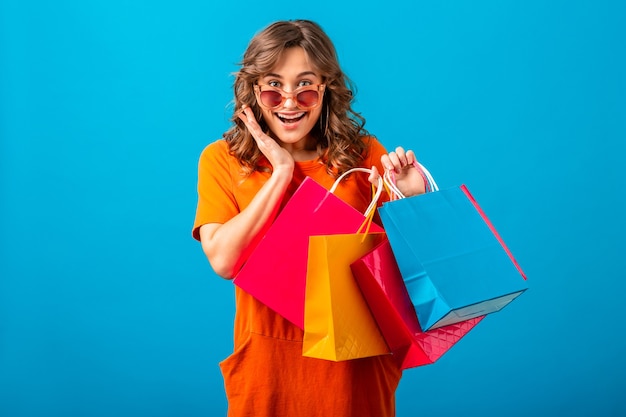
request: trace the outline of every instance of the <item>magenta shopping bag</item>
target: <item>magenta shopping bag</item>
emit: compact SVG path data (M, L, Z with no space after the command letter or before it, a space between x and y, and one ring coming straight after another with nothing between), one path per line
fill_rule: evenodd
M366 220L366 215L358 211L307 176L288 202L234 279L234 284L249 293L269 307L300 328L304 329L304 306L309 240L309 236L355 233ZM375 209L380 193L377 193L366 213ZM382 232L382 228L372 222L370 232ZM335 185L343 178L339 177ZM382 191L382 185L377 189Z

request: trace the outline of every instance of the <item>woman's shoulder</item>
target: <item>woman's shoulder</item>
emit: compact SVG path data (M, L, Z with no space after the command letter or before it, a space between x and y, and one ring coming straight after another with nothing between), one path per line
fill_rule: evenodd
M229 146L225 139L221 138L212 142L205 146L201 153L200 158L201 161L220 161L223 163L232 163L236 161L236 158L231 154Z
M235 156L231 154L229 145L226 140L222 138L208 144L202 151L199 158L199 165L201 169L213 172L217 170L222 170L226 172L238 169L239 165Z
M202 156L218 155L222 154L229 155L229 148L228 144L225 139L221 138L212 142L205 146L202 152Z
M361 136L362 141L365 143L365 158L369 160L373 159L378 160L380 156L387 153L386 149L382 143L375 136L371 135Z
M366 143L368 147L372 146L381 147L383 146L376 136L372 135L373 134L369 134L367 135L361 136L361 140Z

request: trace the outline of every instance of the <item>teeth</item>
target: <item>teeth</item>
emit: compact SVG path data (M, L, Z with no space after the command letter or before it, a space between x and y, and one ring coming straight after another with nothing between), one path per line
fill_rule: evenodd
M306 113L304 112L299 112L301 113L293 114L287 114L289 115L283 114L276 114L280 117L286 119L296 119L300 117Z

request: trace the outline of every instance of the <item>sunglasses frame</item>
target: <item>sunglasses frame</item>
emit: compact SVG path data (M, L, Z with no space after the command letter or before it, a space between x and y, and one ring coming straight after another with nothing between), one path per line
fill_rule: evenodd
M320 106L323 101L323 97L325 89L325 83L321 83L319 84L315 84L299 87L289 94L280 88L267 85L255 84L254 89L257 97L257 101L260 106L268 110L274 110L283 106L287 99L290 98L294 101L297 107L302 110L310 110ZM301 105L297 98L297 95L305 91L315 91L319 94L319 98L317 102L314 106L306 107ZM266 91L273 91L278 92L281 96L281 101L278 105L271 107L264 104L261 99L261 94Z

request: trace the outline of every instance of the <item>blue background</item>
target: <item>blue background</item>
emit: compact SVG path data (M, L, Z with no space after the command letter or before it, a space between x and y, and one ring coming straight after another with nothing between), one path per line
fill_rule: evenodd
M269 3L240 1L231 4L194 1L1 1L0 8L0 415L10 417L53 416L200 416L225 414L226 404L218 363L232 351L233 285L216 277L190 234L195 209L196 163L203 146L220 137L228 125L232 72L253 33L275 20L302 17L317 20L335 41L343 67L358 86L356 108L367 117L367 127L389 148L399 145L414 149L442 187L466 183L491 219L529 277L529 290L501 312L491 315L434 365L407 370L398 391L398 416L526 416L531 415L626 416L623 303L626 291L624 156L626 152L626 5L620 1L495 1L387 2L365 7L359 2Z

